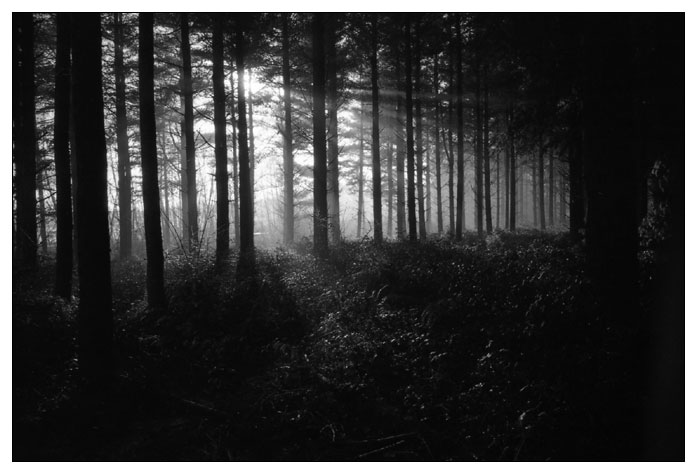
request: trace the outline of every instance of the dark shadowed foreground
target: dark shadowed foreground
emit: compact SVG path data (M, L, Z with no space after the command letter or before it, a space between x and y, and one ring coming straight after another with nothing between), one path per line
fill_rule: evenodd
M361 243L343 244L324 262L304 250L260 252L252 275L236 278L234 261L222 271L214 270L214 259L170 255L166 260L168 312L160 315L145 310L144 265L140 260L114 266L113 279L117 376L105 396L80 389L75 346L77 304L51 297L52 262L43 266L44 279L23 281L21 275L13 275L13 460L623 460L643 436L640 419L619 426L617 414L608 414L620 399L629 406L641 404L644 396L631 377L632 369L611 364L618 339L632 337L633 326L609 328L599 317L583 270L581 249L562 236L498 234L478 245L474 238L459 245L447 242L372 245ZM646 316L657 302L652 251L642 251L640 316Z

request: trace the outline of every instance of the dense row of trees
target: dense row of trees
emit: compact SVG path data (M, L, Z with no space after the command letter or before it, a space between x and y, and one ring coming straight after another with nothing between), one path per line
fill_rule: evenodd
M110 246L116 243L114 258L127 259L140 249L132 244L136 229L144 229L148 302L154 308L165 306L163 251L200 252L213 236L218 263L226 263L232 241L244 256L253 256L256 234L288 244L310 235L317 255L326 256L331 246L352 235L348 222L362 238L367 222L377 244L387 237L423 241L432 233L462 240L468 218L480 238L501 228L516 231L521 225L568 230L575 239L586 238L590 266L604 295L621 290L607 301L611 309L628 301L637 279L638 226L650 211L661 209L671 236L683 240L683 115L676 112L684 97L675 85L683 70L667 52L683 50L682 37L672 33L672 16L633 15L343 14L23 14L13 14L13 246L15 262L28 269L36 268L38 251L56 243L56 293L70 297L72 261L77 257L84 367L109 367L110 309ZM372 214L366 219L366 188L371 188ZM662 171L668 193L661 194L657 170ZM345 218L357 200L356 220ZM274 215L281 216L282 226L273 229Z

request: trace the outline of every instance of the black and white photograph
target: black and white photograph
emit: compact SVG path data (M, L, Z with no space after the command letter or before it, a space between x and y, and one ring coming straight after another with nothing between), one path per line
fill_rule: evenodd
M686 458L686 257L685 200L686 12L549 12L427 11L429 3L403 5L404 12L313 11L331 7L320 3L303 12L12 12L12 93L11 376L6 393L11 394L11 460L18 462L684 462ZM447 6L467 10L468 2Z

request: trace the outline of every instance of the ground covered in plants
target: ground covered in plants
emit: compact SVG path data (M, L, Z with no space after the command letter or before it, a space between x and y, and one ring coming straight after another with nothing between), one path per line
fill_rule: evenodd
M67 302L51 296L52 262L46 262L38 276L13 275L13 460L456 460L580 460L608 458L622 437L605 423L603 393L623 397L624 380L603 370L613 351L613 331L598 318L584 270L582 249L560 234L502 234L480 241L470 235L464 242L388 243L377 247L367 242L346 243L333 250L329 259L322 262L301 246L292 250L258 251L255 269L244 276L237 273L235 258L225 270L216 270L212 258L170 254L166 262L168 309L163 314L147 311L144 298L145 262L113 263L113 301L118 371L114 383L98 398L81 390L76 357L76 300ZM642 254L643 310L653 299L651 253Z

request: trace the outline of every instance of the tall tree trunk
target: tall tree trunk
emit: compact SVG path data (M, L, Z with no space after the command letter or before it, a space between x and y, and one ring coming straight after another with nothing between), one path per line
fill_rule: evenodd
M165 307L164 278L164 264L159 201L157 147L154 93L154 62L153 31L154 21L152 13L140 13L139 18L139 92L142 178L143 194L144 223L146 242L147 268L147 294L149 308L161 308Z
M329 13L326 30L327 40L327 62L328 88L327 92L328 124L328 208L331 243L336 245L341 241L339 190L339 157L338 134L338 97L336 42L336 13Z
M70 298L72 291L72 263L73 259L72 238L71 176L70 165L69 132L70 86L70 13L57 13L57 34L55 88L54 144L56 176L56 192L57 196L56 209L56 273L55 294L66 299Z
M427 236L425 218L424 168L424 152L422 111L421 88L421 44L420 23L418 19L415 29L415 63L414 67L415 97L414 102L416 131L416 168L417 178L416 182L417 188L417 212L419 235L420 240L425 240Z
M255 190L256 180L255 176L256 163L255 148L254 125L253 100L252 85L252 76L251 69L247 69L248 81L248 112L249 116L248 123L249 160L250 166L250 185L252 200L253 214L254 216L255 200Z
M475 217L478 236L482 238L483 232L483 208L484 204L483 197L483 145L482 128L483 124L482 115L481 84L481 70L479 56L479 52L476 52L476 60L475 75L476 79L475 92L475 187Z
M124 27L121 13L114 13L114 47L115 53L114 65L115 87L116 132L118 161L118 191L119 213L119 257L123 260L130 258L132 250L131 207L131 171L127 125L126 90L125 73L123 59L124 35Z
M244 72L244 63L245 45L242 21L243 18L238 18L236 29L236 60L238 95L238 108L237 112L238 122L238 137L239 149L238 156L239 160L240 236L239 244L241 258L246 262L252 262L254 257L254 214L252 188L250 169L250 159L247 136L247 119Z
M226 132L226 98L224 76L224 45L222 17L216 14L213 20L212 71L214 110L216 181L216 259L218 263L222 263L228 257L230 236L229 235L229 214L228 167Z
M412 75L411 20L409 12L405 20L405 43L406 47L405 51L406 65L405 77L406 101L406 131L407 153L407 176L408 184L407 197L409 240L414 242L417 238L417 219L415 205L415 158L414 141L413 118Z
M238 163L238 142L236 118L235 107L235 91L234 74L231 73L230 77L231 99L231 115L232 135L231 139L233 155L232 160L233 203L233 223L235 242L236 246L240 247L240 203ZM233 62L235 61L233 57Z
M14 47L13 56L19 59L20 64L13 68L13 119L15 135L15 174L17 213L17 248L20 264L31 271L37 267L36 175L37 171L36 162L35 86L34 73L35 68L34 53L34 34L33 17L32 13L13 13L13 33Z
M46 211L44 191L44 185L45 177L44 168L42 167L38 172L37 182L39 211L39 232L41 251L43 255L48 255L48 248L46 224Z
M93 13L72 14L71 24L73 61L72 76L73 96L81 100L75 100L75 147L77 167L77 203L79 299L78 316L78 359L80 370L87 380L98 384L111 378L113 369L113 328L108 215L107 174L107 159L104 126L104 114L102 88L102 61L100 15Z
M434 115L434 134L433 143L434 141L436 188L437 214L437 231L439 235L443 234L443 214L442 191L441 152L441 148L439 145L441 123L441 104L439 84L438 65L438 55L434 54L433 63L434 61L433 78L433 82L435 102Z
M393 144L389 142L387 146L387 169L388 193L387 198L388 208L387 227L388 225L387 234L388 238L392 239L393 235L393 223L394 191L393 168Z
M461 23L458 17L457 27L456 44L457 51L456 92L457 140L457 167L456 216L456 240L461 241L463 234L463 223L464 205L463 200L464 196L464 131L463 88L462 41Z
M181 43L183 68L182 79L182 90L184 102L184 132L185 140L187 187L187 204L189 245L191 250L198 246L199 242L196 173L195 145L194 134L193 88L192 83L191 57L189 33L189 21L187 13L181 13Z
M554 200L555 190L553 154L553 150L551 146L548 155L548 181L549 185L548 192L548 223L551 227L555 225L554 220Z
M397 223L397 235L398 239L404 239L406 234L405 209L405 129L402 94L399 92L397 96L396 105L395 132L396 154L397 195L396 203ZM396 89L400 91L401 70L402 58L399 53L396 62ZM399 46L395 48L399 52Z
M456 89L454 71L455 54L453 41L449 48L450 52L450 60L448 61L449 87L448 118L448 143L444 135L444 148L448 155L448 189L449 211L449 234L453 237L455 230L455 204L454 181L454 171L455 159L453 146L454 112L454 97L456 93Z
M379 100L378 77L378 66L377 62L378 42L377 38L378 34L377 15L375 12L372 17L371 50L371 72L372 94L372 170L373 192L373 210L374 232L374 242L378 244L383 242L382 225L381 174L380 149L379 122Z
M566 181L563 174L560 170L558 173L559 177L559 221L560 225L564 225L567 221L566 208L566 202L565 198L566 188Z
M180 122L180 183L180 193L182 229L182 244L185 250L191 249L191 241L188 210L189 208L189 191L187 165L186 142L185 123L183 119ZM182 116L184 113L184 99L182 95L180 101Z
M500 201L501 197L500 182L500 153L497 148L496 161L496 229L500 229Z
M359 159L357 167L358 198L357 213L357 238L362 238L362 227L365 215L364 206L364 178L363 174L364 164L364 103L362 100L361 104L359 118Z
M574 240L581 240L581 231L584 227L584 216L585 212L584 191L583 185L584 175L581 137L577 136L571 144L569 153L569 218L570 234Z
M328 216L327 197L327 160L325 102L326 97L325 78L324 23L324 13L315 13L313 19L312 51L313 61L313 152L314 158L313 181L314 208L313 221L314 252L321 257L326 257L328 253L328 231L327 220Z
M537 157L531 157L531 203L533 216L534 228L539 226L538 199L538 170Z
M488 86L487 67L485 67L483 74L484 78L483 94L484 98L483 103L483 160L484 170L485 222L487 234L491 234L493 229L492 220L491 191L490 149L489 130L489 106L488 97L489 93Z
M509 229L510 211L510 202L509 198L510 194L510 176L511 152L509 144L508 133L506 135L504 146L505 151L504 156L504 191L503 195L504 199L504 229ZM505 113L504 119L508 121L509 114L507 109Z
M170 220L170 186L168 172L169 158L167 152L167 140L163 136L160 146L163 156L161 175L160 182L163 188L164 204L164 219L161 220L161 225L163 237L163 246L164 250L169 249L171 243Z
M545 173L544 152L544 146L542 136L539 145L538 168L538 189L539 207L538 205L540 216L539 221L541 230L546 230L545 202L545 181L544 177Z
M516 177L517 173L516 158L516 152L513 133L514 109L513 103L510 103L508 108L507 119L507 145L509 153L509 206L509 229L512 233L516 231L516 206L517 202L516 197L516 188L517 182Z

